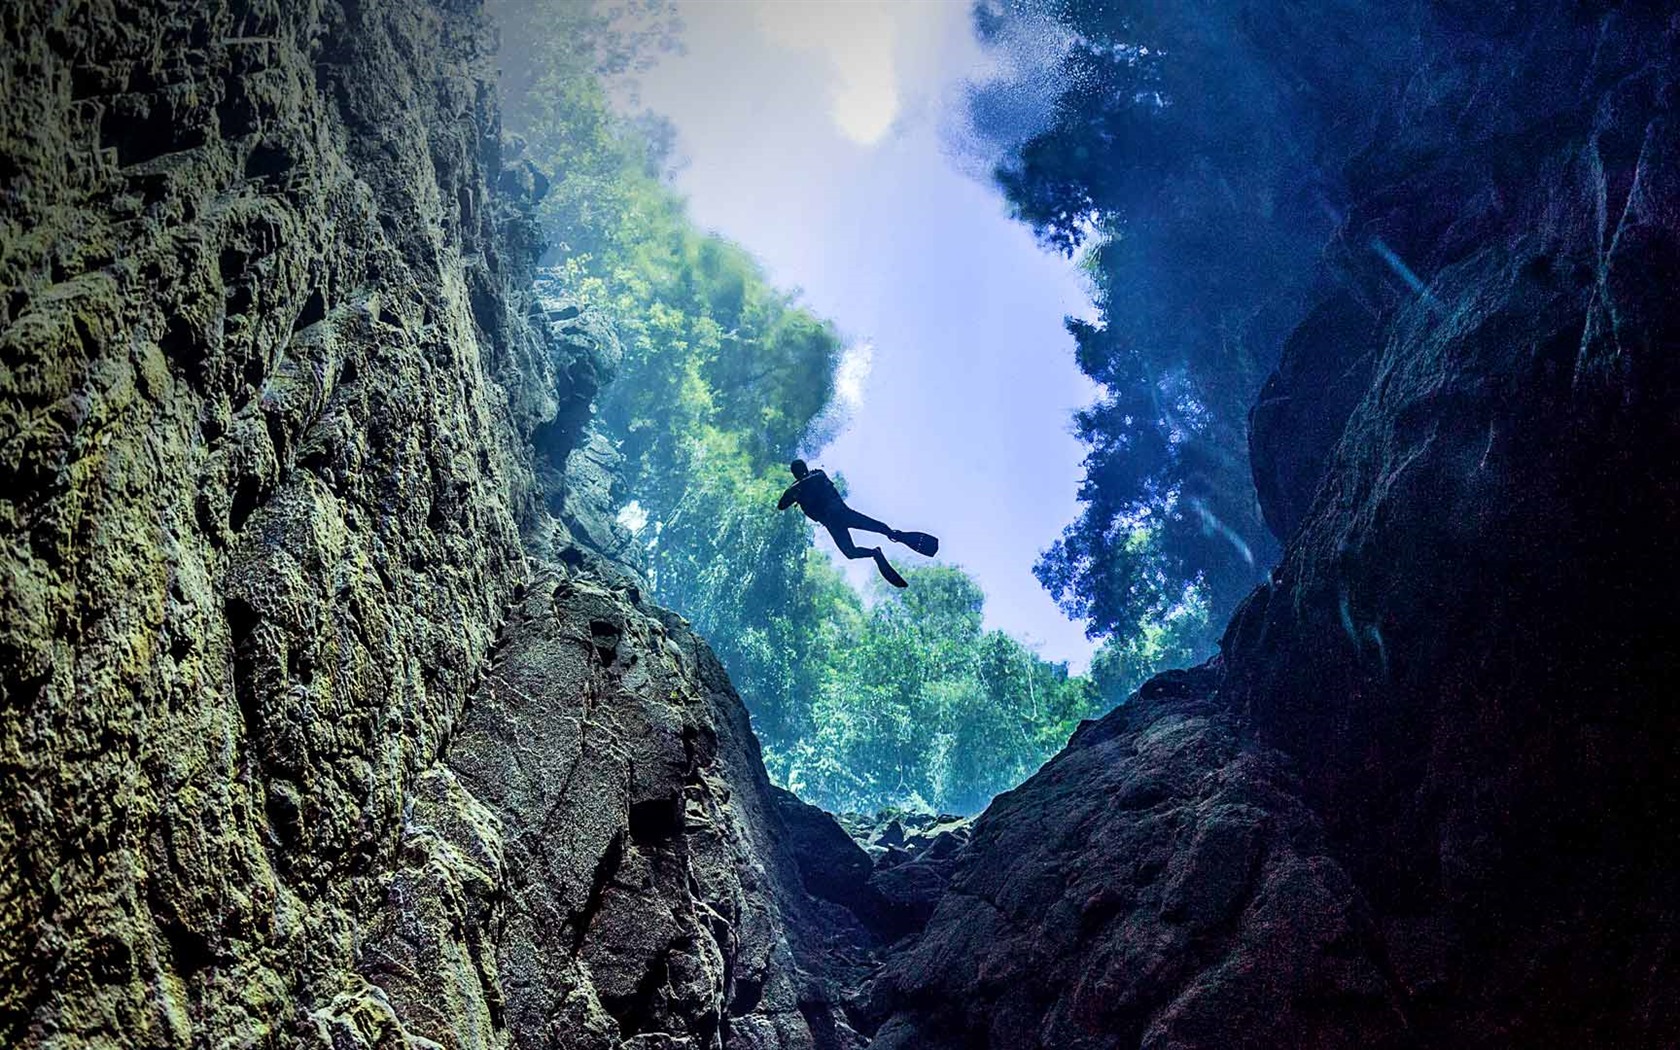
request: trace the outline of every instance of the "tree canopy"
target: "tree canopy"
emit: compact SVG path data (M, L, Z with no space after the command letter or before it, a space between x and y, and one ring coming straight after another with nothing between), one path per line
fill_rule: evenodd
M1100 398L1076 417L1076 433L1087 446L1081 513L1036 568L1040 579L1070 613L1087 621L1089 633L1137 649L1136 639L1167 630L1187 652L1208 649L1212 630L1268 569L1278 547L1263 525L1250 479L1245 426L1247 411L1310 284L1313 263L1331 224L1313 181L1309 145L1280 131L1293 91L1251 58L1252 34L1242 32L1237 5L1148 3L1107 0L985 0L974 9L977 32L1008 72L974 88L969 109L976 142L992 159L994 179L1020 218L1050 247L1081 258L1099 311L1096 321L1069 320L1079 367L1101 387Z
M528 158L552 178L540 217L567 292L612 319L625 353L615 378L598 399L598 422L624 455L624 485L647 517L640 531L656 598L688 617L711 643L751 711L772 775L818 804L853 811L898 806L972 812L1037 768L1096 707L1089 683L982 623L983 593L968 575L947 566L908 570L908 591L859 596L812 542L812 526L796 512L775 513L791 457L820 449L832 424L834 375L844 342L834 327L776 288L744 249L695 228L669 181L671 134L654 116L623 116L609 93L674 39L669 9L655 2L607 10L592 4L532 5L508 2L500 6L508 127L525 139Z
M868 610L845 598L835 622L842 625L814 698L812 731L774 754L774 765L794 790L837 809L871 809L884 803L949 812L975 812L999 792L1019 783L1062 745L1080 720L1095 713L1095 696L1087 679L1069 676L1065 665L1048 663L1003 632L982 629L983 593L971 578L956 568L936 566L904 570L910 585L905 591L884 588Z

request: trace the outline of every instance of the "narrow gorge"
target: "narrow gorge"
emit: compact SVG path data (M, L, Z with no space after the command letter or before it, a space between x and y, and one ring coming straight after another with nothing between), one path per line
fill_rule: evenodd
M866 850L830 815L772 784L746 708L706 639L657 601L618 510L632 498L592 408L618 367L616 325L537 265L546 245L532 213L552 181L502 128L491 21L475 0L15 3L0 11L0 285L0 1045L11 1047L625 1048L710 1050L1661 1047L1680 1044L1680 787L1675 596L1680 590L1680 17L1638 4L1398 4L1455 73L1439 96L1375 118L1391 134L1357 150L1323 146L1354 188L1248 423L1258 510L1284 551L1268 582L1242 601L1208 663L1155 677L969 824L898 827ZM1260 41L1289 37L1298 4L1242 5ZM1303 48L1298 91L1316 90Z

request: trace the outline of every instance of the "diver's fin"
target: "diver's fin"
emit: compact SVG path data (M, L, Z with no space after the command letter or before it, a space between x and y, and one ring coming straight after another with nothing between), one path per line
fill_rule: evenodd
M879 572L888 583L897 588L906 588L908 583L887 560L884 555L877 550L875 559Z
M930 557L937 554L939 547L939 540L931 535L919 532L901 532L896 533L896 540L919 554Z

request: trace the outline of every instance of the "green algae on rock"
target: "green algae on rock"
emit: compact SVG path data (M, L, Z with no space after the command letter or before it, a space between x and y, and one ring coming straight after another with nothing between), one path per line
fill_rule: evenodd
M407 1L162 6L124 0L93 16L30 0L0 15L7 50L0 280L8 289L0 347L0 976L0 1041L9 1046L615 1047L844 1045L827 978L792 919L815 931L846 916L808 917L743 709L698 638L638 597L636 570L611 520L611 449L587 429L588 404L612 362L609 325L550 315L530 293L536 245L527 209L542 180L503 160L484 20L474 5Z

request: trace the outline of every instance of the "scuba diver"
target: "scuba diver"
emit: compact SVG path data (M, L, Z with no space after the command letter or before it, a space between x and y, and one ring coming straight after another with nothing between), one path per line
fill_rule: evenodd
M933 556L938 550L938 539L925 533L898 531L847 506L832 482L821 469L811 471L803 460L794 459L789 467L796 480L780 497L777 508L780 512L797 503L806 517L826 528L842 554L849 559L873 557L880 573L893 587L908 587L907 581L890 565L880 547L862 548L854 543L850 533L852 529L882 534L892 541L901 543L926 556Z

